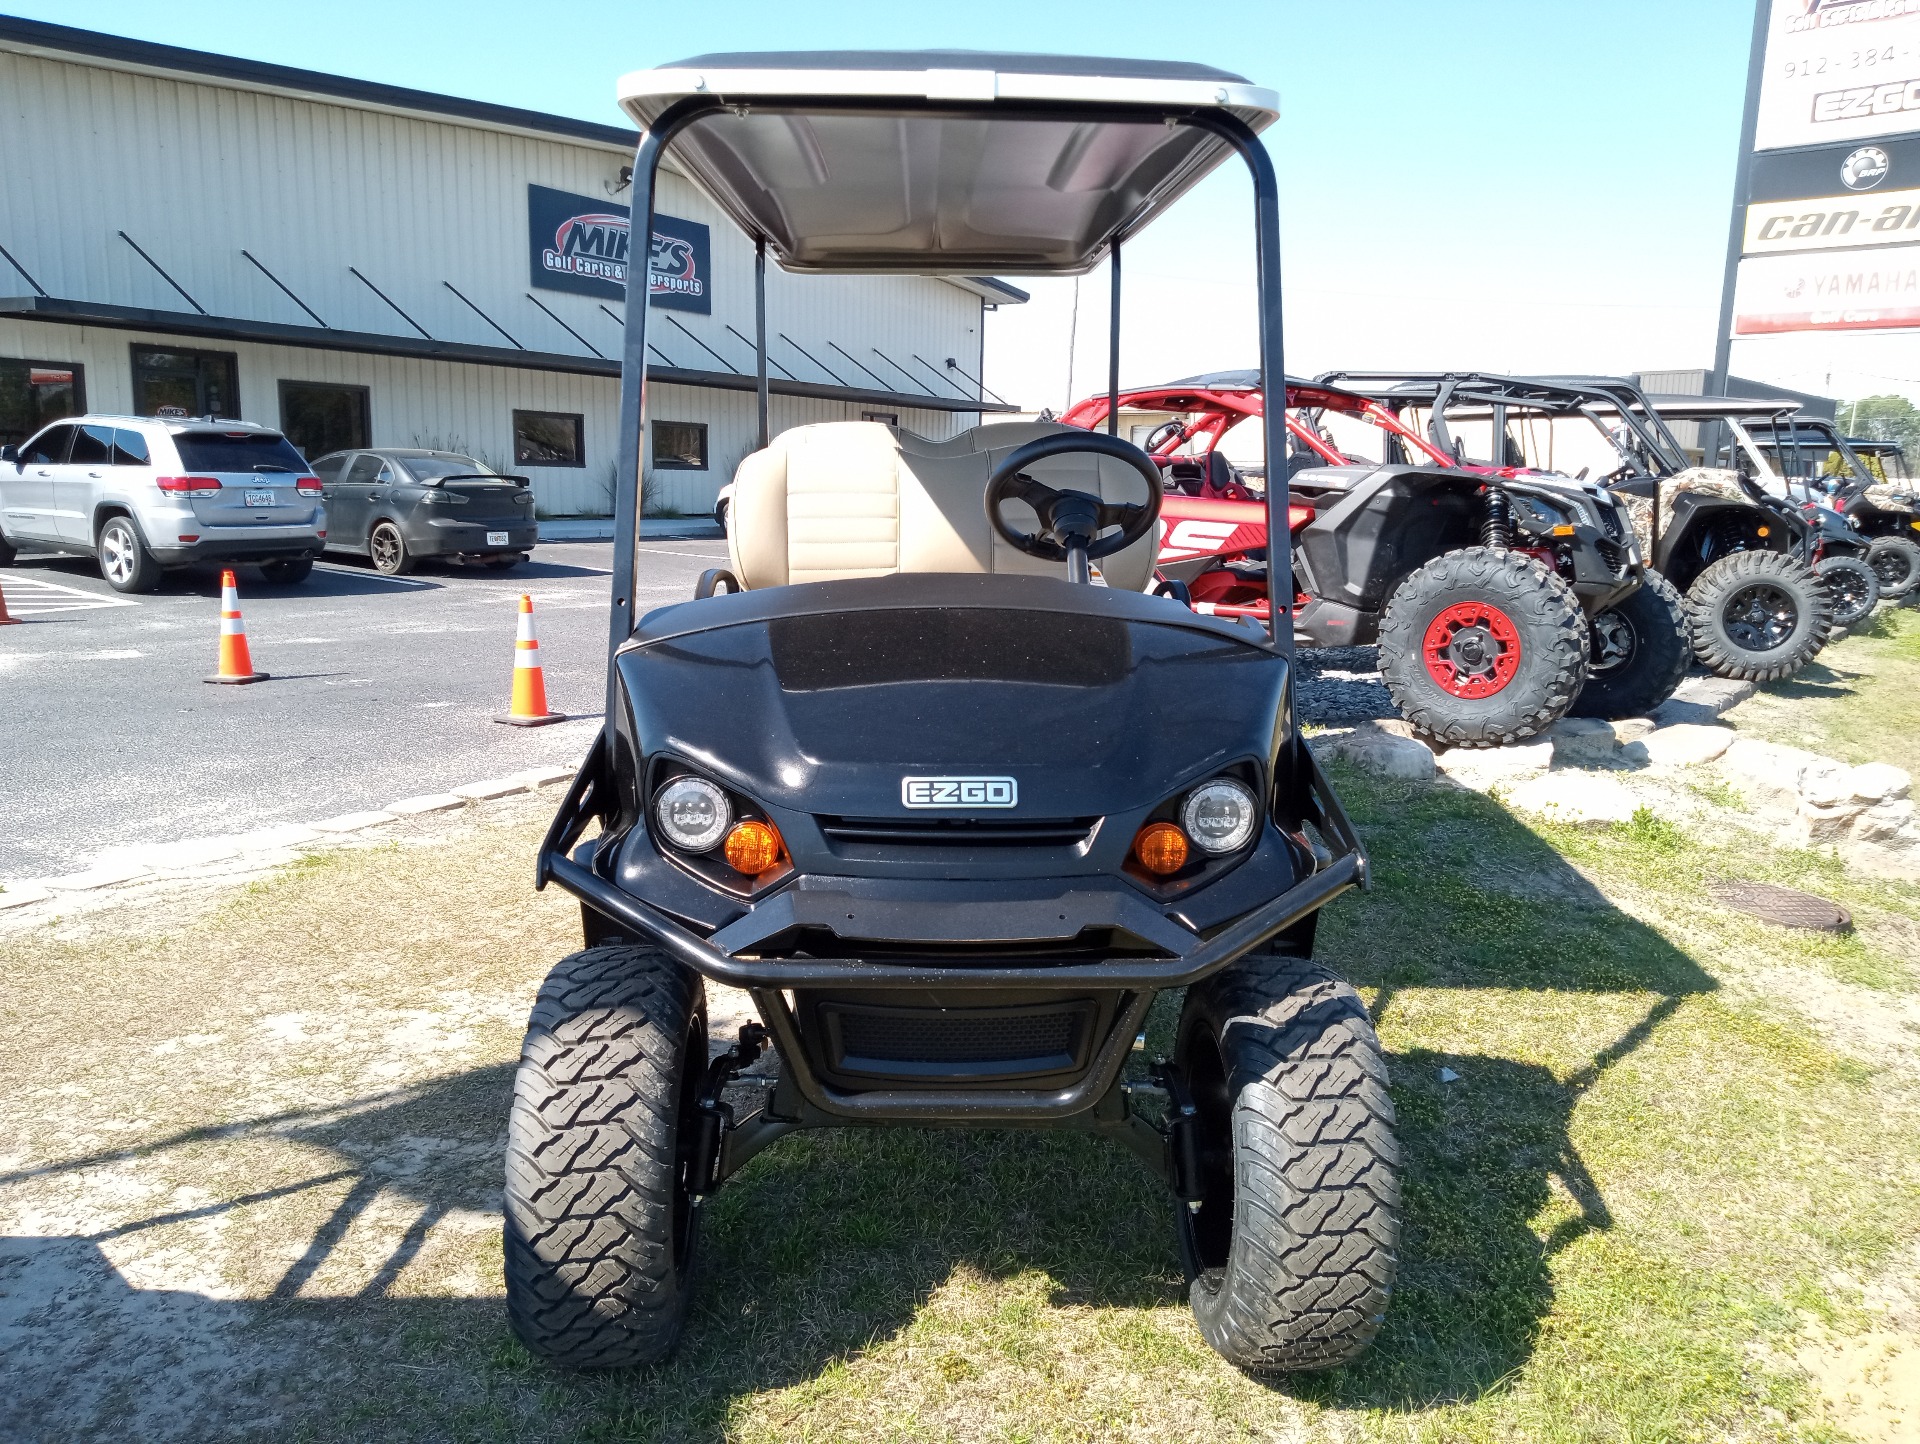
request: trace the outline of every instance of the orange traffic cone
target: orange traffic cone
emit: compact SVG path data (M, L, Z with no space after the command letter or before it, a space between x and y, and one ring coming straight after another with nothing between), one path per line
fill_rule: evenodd
M0 588L0 626L16 624L21 624L25 619L13 618L8 614L3 587Z
M548 711L544 680L534 628L531 597L523 594L520 598L510 712L507 716L493 719L507 725L527 727L544 725L566 720L565 715Z
M254 671L239 605L234 572L230 569L222 571L221 624L218 674L204 679L207 683L235 685L267 680L269 674Z

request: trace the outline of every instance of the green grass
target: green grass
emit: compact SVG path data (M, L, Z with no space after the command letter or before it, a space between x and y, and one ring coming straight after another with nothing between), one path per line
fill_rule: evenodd
M497 1231L444 1225L407 1242L420 1209L494 1209L516 1013L574 926L564 898L523 892L537 822L434 850L337 855L235 897L206 919L56 939L29 933L0 942L1 1012L17 1043L0 1079L21 1122L13 1167L136 1147L140 1157L0 1187L0 1225L93 1199L146 1288L174 1271L225 1290L245 1341L299 1340L272 1368L292 1394L279 1423L257 1423L238 1385L222 1400L239 1435L310 1440L1393 1440L1474 1441L1838 1440L1827 1406L1789 1360L1809 1333L1863 1327L1861 1289L1920 1238L1920 1109L1911 1076L1859 1041L1815 1030L1781 980L1872 1014L1911 992L1920 889L1863 881L1814 856L1689 835L1649 811L1614 829L1530 828L1485 797L1338 771L1338 785L1372 851L1376 884L1326 913L1317 951L1363 988L1389 1052L1404 1153L1405 1219L1400 1284L1380 1340L1357 1364L1324 1376L1260 1383L1230 1369L1202 1345L1187 1310L1164 1193L1129 1156L1083 1135L906 1130L798 1134L762 1153L705 1211L703 1273L683 1348L663 1367L607 1376L556 1376L534 1363L504 1328ZM1851 938L1792 934L1721 909L1707 888L1729 876L1808 886L1846 903L1862 922ZM166 1221L186 1186L222 1213L218 1233ZM260 1021L298 1011L316 1041L263 1050ZM424 1045L418 1019L458 1011L464 1043ZM297 1257L316 1260L294 1292L270 1304ZM186 1034L226 1038L199 1051L160 1051ZM1166 998L1150 1029L1163 1047L1177 999ZM321 1109L266 1126L248 1119Z
M1852 763L1885 761L1920 776L1920 657L1920 611L1911 605L1881 606L1865 628L1830 645L1815 660L1789 681L1767 685L1761 692L1727 714L1725 720L1752 735L1805 748Z

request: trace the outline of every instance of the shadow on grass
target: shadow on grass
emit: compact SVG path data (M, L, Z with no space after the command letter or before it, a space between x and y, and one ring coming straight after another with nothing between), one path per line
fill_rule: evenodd
M508 1335L499 1299L396 1297L402 1273L450 1211L496 1208L511 1069L501 1064L318 1116L281 1115L258 1128L332 1155L313 1180L217 1205L211 1213L309 1186L332 1186L342 1198L264 1303L221 1303L192 1294L142 1295L117 1284L94 1240L0 1240L0 1350L8 1322L90 1299L104 1321L136 1316L141 1327L99 1335L161 1358L181 1331L214 1331L230 1361L197 1385L212 1416L251 1411L310 1438L515 1437L512 1418L537 1416L574 1438L717 1439L747 1397L824 1378L835 1364L910 1327L933 1293L960 1275L1045 1278L1053 1301L1122 1310L1178 1306L1184 1297L1165 1192L1127 1155L1087 1136L919 1130L853 1131L793 1136L766 1152L708 1205L698 1296L681 1351L661 1367L603 1376L557 1376L536 1365ZM1349 1368L1274 1386L1300 1398L1410 1412L1480 1396L1525 1364L1554 1301L1553 1255L1613 1219L1569 1136L1580 1093L1652 1035L1684 999L1714 985L1688 957L1617 908L1549 846L1486 798L1344 775L1341 787L1373 851L1376 890L1341 902L1324 922L1319 953L1372 994L1389 1019L1405 988L1485 990L1492 1015L1503 991L1631 994L1636 1020L1572 1077L1493 1051L1408 1049L1390 1058L1404 1146L1405 1225L1399 1289L1378 1344ZM303 1292L374 1200L398 1195L418 1211L355 1298L314 1299ZM85 1413L84 1368L13 1355L23 1398ZM980 1347L1020 1347L1022 1324L989 1317L979 1324ZM85 1367L138 1369L138 1356Z

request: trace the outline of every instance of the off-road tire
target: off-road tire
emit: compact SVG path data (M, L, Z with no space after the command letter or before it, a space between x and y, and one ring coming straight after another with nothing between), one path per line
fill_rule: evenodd
M376 570L387 576L403 576L413 571L417 562L398 527L390 521L380 521L369 532L369 556Z
M1206 1196L1192 1221L1200 1271L1191 1289L1191 1305L1205 1341L1236 1366L1259 1373L1321 1370L1347 1362L1365 1349L1381 1327L1396 1273L1399 1230L1398 1144L1384 1058L1363 1004L1351 987L1311 959L1250 957L1188 991L1177 1040L1177 1057L1199 1107Z
M96 544L96 556L103 578L111 588L119 592L141 594L158 590L164 570L148 549L135 523L125 514L116 514L106 518L101 525Z
M296 585L305 581L313 571L314 559L310 557L261 563L262 574L267 581L276 585Z
M1520 741L1547 728L1566 714L1587 679L1588 625L1572 589L1544 565L1524 554L1482 546L1452 551L1427 562L1403 580L1386 603L1379 635L1380 670L1396 705L1415 732L1442 745L1489 747ZM1517 671L1496 691L1479 699L1454 695L1436 680L1423 658L1423 643L1430 627L1449 607L1462 603L1484 603L1500 610L1517 635L1520 655Z
M1903 536L1884 536L1875 539L1870 543L1867 560L1880 580L1882 598L1899 599L1911 594L1920 584L1920 545Z
M549 1363L577 1369L615 1368L653 1362L670 1353L682 1329L690 1295L695 1213L687 1195L682 1144L686 1119L706 1063L704 987L699 978L654 949L617 944L590 948L564 959L550 972L535 1001L515 1081L507 1141L504 1244L508 1317L527 1349Z
M1882 597L1879 576L1864 559L1848 555L1826 557L1816 564L1815 570L1827 590L1833 609L1834 627L1849 627L1869 616Z
M1594 618L1590 625L1590 657L1588 677L1568 715L1614 720L1642 716L1671 697L1694 661L1685 602L1678 590L1656 571L1648 570L1639 589ZM1603 626L1622 625L1631 635L1631 653L1613 666L1601 668Z
M17 556L17 550L5 535L4 530L0 530L0 567L7 567L12 565Z
M1795 674L1824 647L1833 627L1832 605L1827 591L1809 567L1787 554L1769 551L1744 551L1721 557L1703 570L1688 590L1687 601L1693 649L1701 664L1718 675L1736 680L1763 682L1778 680ZM1792 630L1775 646L1757 650L1743 644L1728 628L1726 609L1747 587L1765 584L1793 599Z

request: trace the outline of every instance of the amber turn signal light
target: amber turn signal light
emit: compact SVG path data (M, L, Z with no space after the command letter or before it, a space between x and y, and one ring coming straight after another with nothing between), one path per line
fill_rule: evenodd
M1159 821L1146 824L1136 835L1133 845L1134 856L1148 871L1159 876L1170 876L1185 866L1189 858L1190 846L1188 839L1179 827L1169 822Z
M779 863L784 855L784 846L778 831L769 823L756 820L745 820L735 825L727 835L723 853L728 864L743 875L756 876L767 871Z

